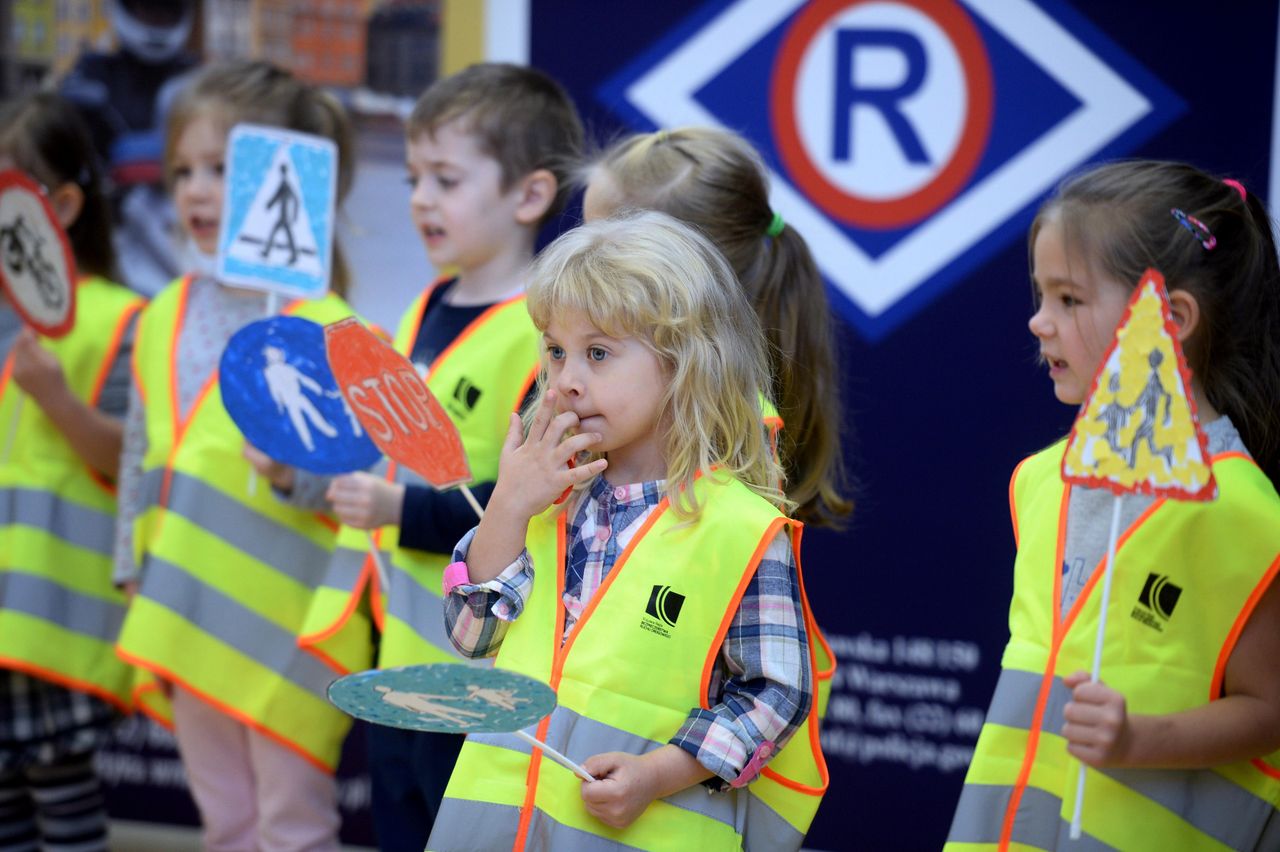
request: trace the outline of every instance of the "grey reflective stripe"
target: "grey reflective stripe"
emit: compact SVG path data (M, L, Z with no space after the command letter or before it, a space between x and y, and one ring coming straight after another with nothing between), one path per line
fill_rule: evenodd
M126 610L124 605L81 593L44 578L17 572L0 572L0 609L19 612L58 625L71 631L109 643L116 641Z
M403 623L425 642L447 653L450 658L457 657L458 653L449 639L444 620L444 602L438 590L433 591L424 587L408 572L391 562L387 566L389 574L388 582L390 587L387 593L387 615Z
M108 557L113 554L115 515L76 504L49 492L35 489L10 487L0 489L0 527L14 524L28 526L46 531L63 541Z
M320 583L329 559L329 551L285 525L276 522L192 476L173 471L166 509L183 517L254 559L294 579L312 589ZM164 469L147 472L143 486L152 506L158 503Z
M512 806L455 798L446 796L441 803L426 849L432 852L489 852L512 847L519 826L520 808Z
M745 830L738 831L743 836L745 852L792 852L800 848L805 837L764 801L753 795L747 795L740 798L746 805ZM747 794L751 792L751 787L747 786Z
M1010 840L1030 847L1048 850L1065 849L1084 852L1099 852L1115 849L1085 832L1079 840L1069 840L1069 823L1061 817L1062 802L1060 798L1038 788L1026 787L1020 799ZM964 784L947 839L947 843L999 844L1006 814L1012 791L1011 786Z
M1031 727L1043 678L1037 673L1012 669L1002 669L986 717L986 723L1027 730ZM1041 728L1056 733L1060 731L1064 722L1063 709L1071 697L1071 692L1059 678L1054 677L1044 712Z
M143 564L143 581L139 594L175 612L203 632L241 653L301 688L324 699L328 685L338 676L313 655L300 648L293 633L266 619L220 591L204 584L177 566L148 555Z
M1205 834L1232 848L1251 849L1275 810L1270 803L1211 770L1102 770L1106 775L1175 814ZM1030 730L1042 679L1037 673L1004 668L1001 673L985 722L1025 730ZM1060 733L1064 722L1063 709L1072 695L1060 678L1054 677L1039 729L1055 734Z
M1204 833L1232 849L1248 850L1260 848L1257 844L1268 824L1277 815L1273 805L1211 770L1165 770L1105 769L1100 771L1107 776L1174 813Z
M560 850L572 850L572 852L617 852L617 850L644 850L640 847L636 847L603 837L560 823L540 809L535 808L530 820L525 847L530 852L560 852Z
M351 592L358 581L368 554L368 550L356 550L344 547L337 547L330 557L325 575L320 585L326 588L335 589L345 592Z

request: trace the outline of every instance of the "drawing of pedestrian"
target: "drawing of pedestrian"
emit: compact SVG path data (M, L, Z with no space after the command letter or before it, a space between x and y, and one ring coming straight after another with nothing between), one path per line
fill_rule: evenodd
M501 689L493 688L485 688L471 683L468 687L468 698L484 700L491 705L507 710L514 711L518 703L527 703L530 699L522 697L516 699L515 694L516 690L512 688Z
M314 451L315 447L307 421L323 434L330 438L337 436L337 430L322 415L308 396L302 392L304 388L316 394L324 394L323 388L314 380L286 361L284 349L268 345L262 349L267 363L263 371L272 399L280 412L287 412L294 427L309 453Z
M1163 387L1158 374L1158 368L1164 357L1158 349L1152 349L1148 361L1152 369L1147 382L1134 404L1134 408L1142 410L1142 416L1129 448L1129 466L1132 470L1136 465L1136 455L1139 443L1145 439L1150 455L1162 457L1168 466L1172 463L1172 446L1157 448L1155 444L1155 425L1161 402L1164 401L1164 416L1162 425L1167 426L1171 423L1171 407L1172 397Z
M298 199L287 179L287 165L281 162L280 169L281 177L279 187L266 205L267 210L279 206L279 216L263 244L260 255L265 259L275 246L275 239L278 232L283 231L285 244L290 253L288 264L292 265L296 262L298 253L291 227L298 217Z
M459 696L435 695L417 692L407 692L394 690L384 685L378 685L374 689L382 694L382 702L423 715L431 716L464 728L474 724L474 720L484 720L488 714L445 705L438 702L460 700Z
M1108 444L1113 452L1118 455L1123 455L1123 448L1120 444L1119 432L1126 426L1134 410L1134 406L1124 406L1120 404L1116 395L1120 389L1120 377L1118 373L1113 373L1110 378L1108 388L1112 395L1113 399L1101 407L1095 420L1106 425L1105 437Z

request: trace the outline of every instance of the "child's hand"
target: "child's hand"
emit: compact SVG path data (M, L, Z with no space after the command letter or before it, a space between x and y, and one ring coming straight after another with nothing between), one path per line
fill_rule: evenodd
M382 478L363 472L357 472L336 477L331 483L326 493L337 517L344 524L359 529L369 530L392 524L399 524L401 520L405 487L401 484L389 482Z
M265 477L278 491L287 494L293 490L295 473L292 467L273 459L247 442L244 447L243 454L259 475Z
M30 327L23 327L12 346L13 363L12 378L19 387L43 407L46 401L68 391L63 370L56 357L40 345L38 336Z
M1123 765L1132 746L1132 733L1124 696L1102 683L1091 681L1089 673L1079 670L1063 680L1073 691L1072 701L1065 704L1062 734L1068 741L1068 752L1086 764L1096 767Z
M523 437L521 420L512 413L500 460L499 476L492 501L507 507L520 516L530 518L544 510L568 488L591 479L607 468L607 459L598 459L585 466L569 467L569 461L601 440L599 433L568 434L578 423L577 417L572 411L554 415L555 390L548 390L532 421L528 437Z
M581 794L585 807L589 813L611 827L624 829L637 819L658 795L653 785L653 773L646 770L643 757L621 752L608 752L591 756L583 764L583 768L598 780L582 783Z

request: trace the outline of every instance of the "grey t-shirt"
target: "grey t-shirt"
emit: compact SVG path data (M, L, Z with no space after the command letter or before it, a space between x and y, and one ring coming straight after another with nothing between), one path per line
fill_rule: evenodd
M1068 508L1067 530L1064 553L1061 611L1064 615L1070 609L1094 571L1106 556L1113 506L1114 495L1108 490L1076 486L1072 490ZM1249 455L1238 432L1226 415L1203 426L1211 456L1229 451ZM1121 502L1120 529L1125 530L1154 503L1154 498L1143 495L1126 495Z

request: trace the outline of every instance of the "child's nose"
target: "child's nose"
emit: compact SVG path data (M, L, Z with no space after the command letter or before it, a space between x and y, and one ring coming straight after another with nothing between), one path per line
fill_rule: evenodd
M1029 329L1034 336L1042 339L1051 335L1053 331L1053 325L1051 320L1046 314L1043 306L1030 317L1028 324Z
M555 385L557 391L563 396L578 397L582 392L582 386L578 371L566 364L559 372Z

